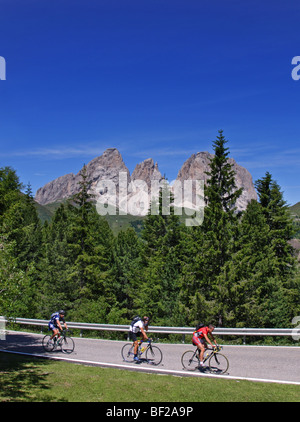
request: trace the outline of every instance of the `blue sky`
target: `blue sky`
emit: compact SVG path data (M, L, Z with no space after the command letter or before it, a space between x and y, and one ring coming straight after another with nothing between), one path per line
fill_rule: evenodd
M117 147L131 173L136 164L151 156L158 163L160 171L170 180L174 179L185 160L198 151L212 151L212 144L221 128L224 132L232 157L251 172L253 180L263 177L268 170L283 189L286 201L292 205L300 200L300 82L292 79L292 57L300 55L300 5L298 1L266 1L142 0L0 0L0 55L6 59L6 81L0 79L0 166L12 166L24 184L31 183L33 192L55 178L70 172L77 173L83 165L110 147Z

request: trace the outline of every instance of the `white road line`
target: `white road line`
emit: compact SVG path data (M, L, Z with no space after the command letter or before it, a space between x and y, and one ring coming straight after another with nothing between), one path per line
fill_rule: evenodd
M63 357L51 356L47 355L33 354L22 352L11 351L5 350L0 350L0 352L10 353L49 359L54 360L59 360L82 364L115 368L116 369L128 369L137 371L142 372L163 374L176 376L180 376L187 377L185 376L199 377L214 378L221 379L219 378L242 381L243 380L257 382L274 383L285 384L300 385L300 382L289 381L268 379L258 378L242 377L225 375L201 374L197 373L182 371L171 370L156 368L148 368L135 366L131 365L121 364L115 364L109 363L75 359Z

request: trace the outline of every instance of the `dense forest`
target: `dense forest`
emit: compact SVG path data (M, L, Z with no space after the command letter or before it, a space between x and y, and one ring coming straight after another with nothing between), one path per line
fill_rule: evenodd
M193 325L198 321L212 321L218 326L231 327L291 327L292 318L300 314L300 281L299 268L289 241L294 237L294 228L280 187L268 172L255 183L259 201L251 201L245 211L237 212L235 208L236 199L242 194L235 184L235 174L229 161L229 148L221 130L213 144L214 152L204 191L205 205L203 225L186 227L174 213L171 206L169 216L162 213L162 193L157 203L160 213L146 216L139 234L134 228L125 229L114 235L106 219L98 214L89 190L90 183L83 169L79 193L58 207L50 222L42 223L38 215L30 187L24 188L15 170L9 167L0 167L0 315L48 319L51 313L61 308L66 309L68 321L127 324L136 313L150 315L152 325L183 326Z

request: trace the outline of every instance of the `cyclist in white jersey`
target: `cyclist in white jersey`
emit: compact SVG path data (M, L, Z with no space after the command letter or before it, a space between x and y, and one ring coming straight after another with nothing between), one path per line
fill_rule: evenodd
M140 341L140 342L148 340L148 336L147 336L146 332L148 329L149 317L145 316L144 317L140 319L134 323L130 325L129 332L129 336L132 341L133 341L134 347L134 360L137 361L139 360L137 356L138 349L139 343L137 336L141 336L142 337Z

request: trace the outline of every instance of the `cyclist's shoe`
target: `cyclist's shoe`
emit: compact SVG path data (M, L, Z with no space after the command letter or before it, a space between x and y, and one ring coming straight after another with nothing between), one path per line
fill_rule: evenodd
M139 362L140 361L139 357L135 356L137 357L134 357L134 360L135 362Z

